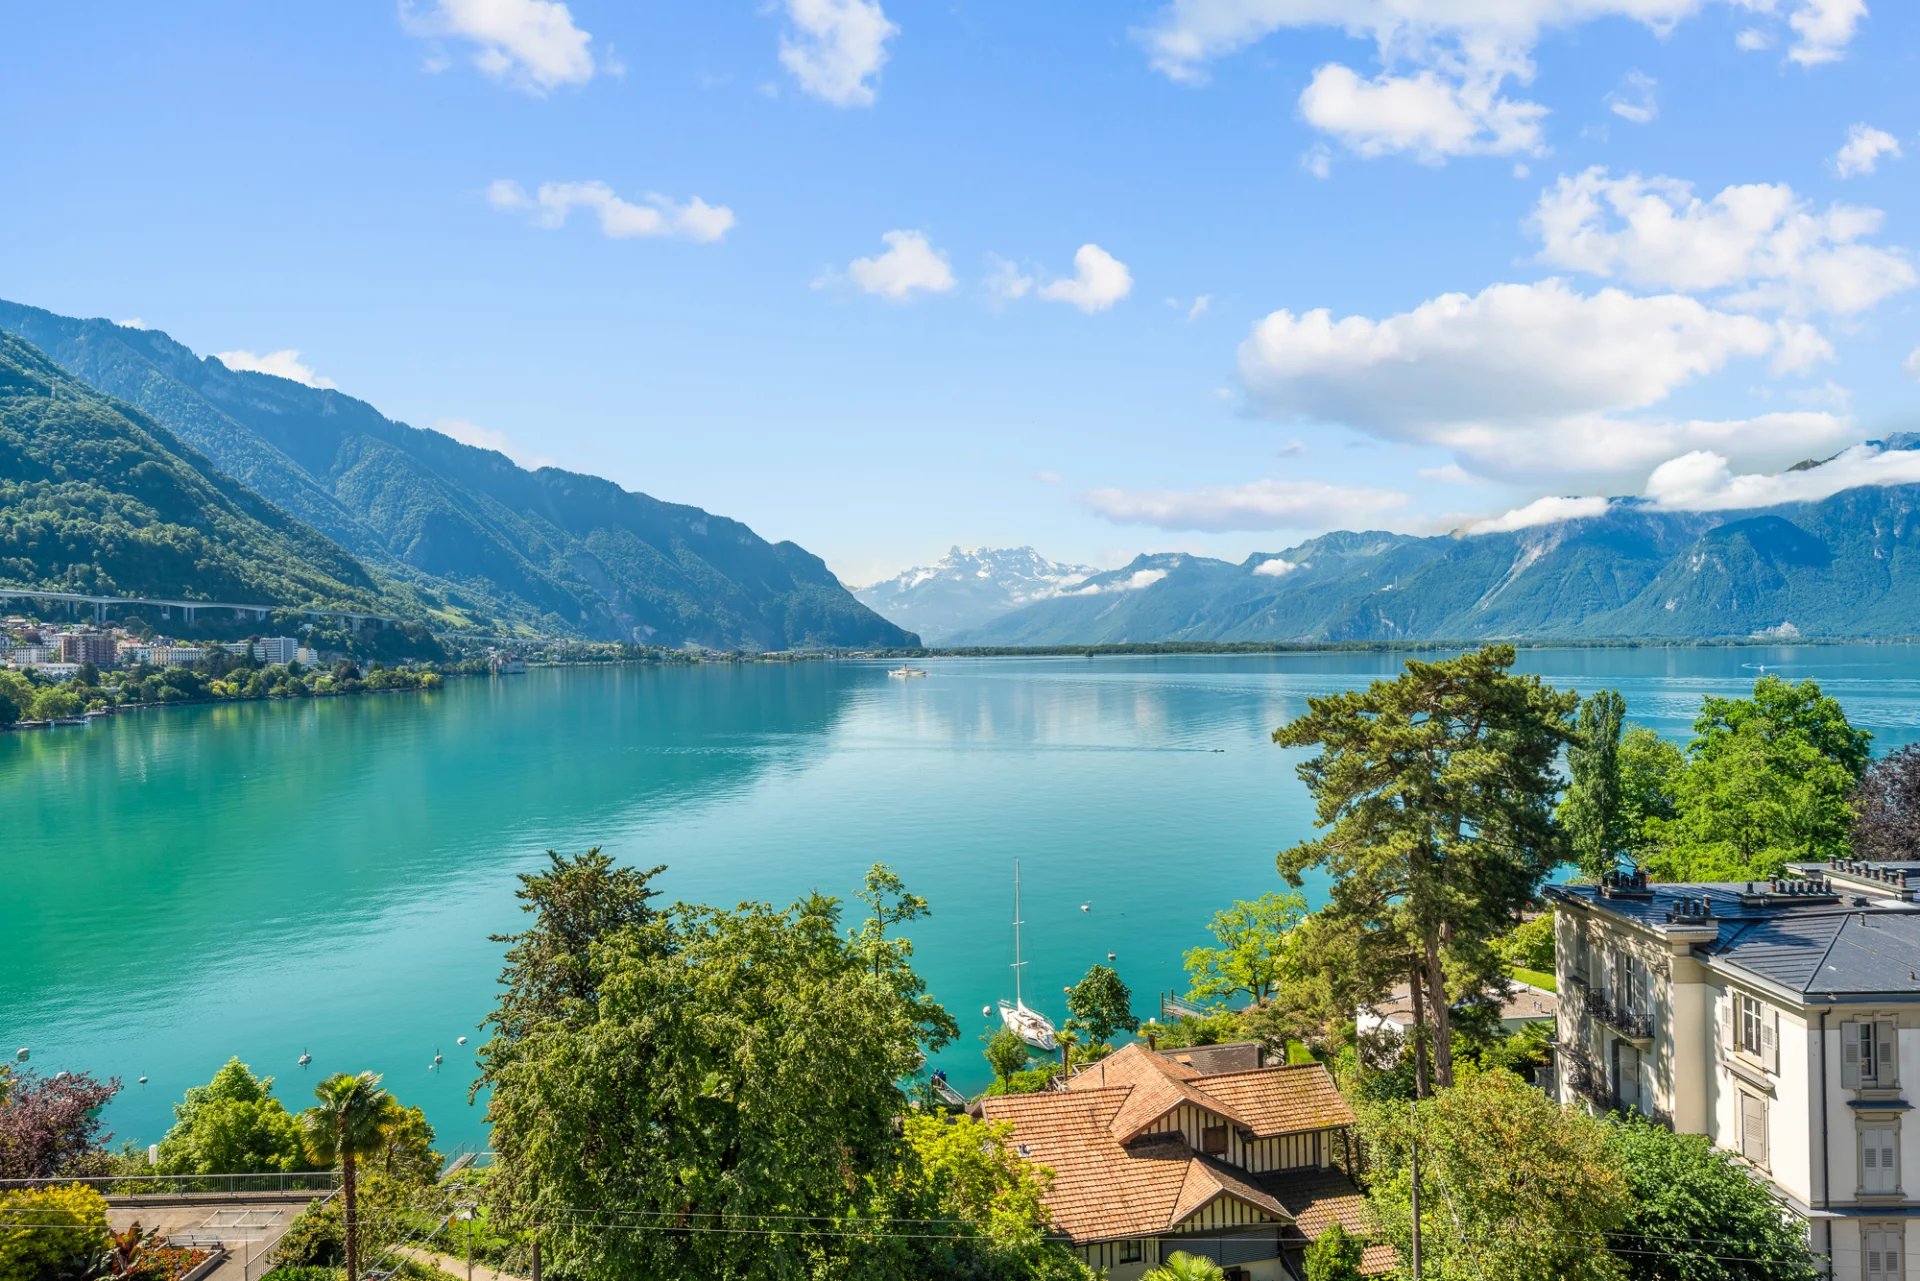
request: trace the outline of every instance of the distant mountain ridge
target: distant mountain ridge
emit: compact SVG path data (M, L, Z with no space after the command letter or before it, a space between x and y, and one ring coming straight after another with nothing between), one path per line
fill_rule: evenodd
M1420 537L1376 531L1330 533L1277 553L1259 553L1238 564L1186 554L1142 555L1123 568L1093 575L1072 592L1030 604L953 635L950 645L1039 646L1166 641L1318 642L1506 638L1589 640L1779 637L1874 637L1920 635L1920 484L1857 486L1823 499L1738 511L1664 511L1638 499L1617 500L1604 514L1500 533ZM1902 434L1877 443L1884 450L1920 450L1920 436Z
M27 342L0 332L0 581L16 586L108 596L141 596L374 612L400 609L363 565L333 543L262 500L149 417L75 380Z
M875 647L914 644L914 637L857 602L818 558L792 542L768 543L739 521L629 491L601 478L549 468L527 472L502 455L396 422L349 395L204 360L160 331L64 317L36 308L0 301L0 327L33 343L78 379L145 412L267 501L339 544L438 628L502 632L523 628L599 639L771 649L805 646Z
M856 598L895 623L918 632L928 644L944 643L944 639L1035 601L1048 599L1068 590L1098 571L1091 568L1048 561L1031 547L963 549L955 545L944 558L930 566L918 567L855 591Z

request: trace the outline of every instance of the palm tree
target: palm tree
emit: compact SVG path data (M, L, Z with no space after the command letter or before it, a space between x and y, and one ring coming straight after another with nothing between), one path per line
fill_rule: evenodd
M299 1119L308 1150L316 1163L329 1166L337 1160L341 1169L344 1210L344 1249L348 1281L359 1281L356 1163L360 1157L378 1152L384 1145L386 1124L394 1104L391 1095L380 1087L380 1077L370 1071L356 1075L341 1073L323 1080L314 1091L319 1104L301 1113Z
M1208 1257L1176 1251L1165 1259L1160 1266L1144 1276L1141 1281L1223 1281L1224 1275L1223 1269Z

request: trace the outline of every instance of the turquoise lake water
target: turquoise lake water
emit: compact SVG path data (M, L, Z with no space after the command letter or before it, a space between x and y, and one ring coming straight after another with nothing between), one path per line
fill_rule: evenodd
M1161 990L1183 986L1180 959L1218 906L1279 887L1274 852L1311 831L1309 800L1269 731L1305 708L1305 699L1393 673L1402 655L1337 653L1242 657L931 660L926 680L889 680L881 663L546 670L518 678L454 680L440 693L148 711L87 727L0 736L0 1050L31 1046L33 1066L121 1075L128 1086L108 1115L117 1137L156 1140L181 1092L237 1053L299 1108L323 1073L374 1068L405 1102L423 1104L447 1146L480 1141L482 1125L465 1096L500 957L488 934L517 928L513 873L535 867L545 850L603 845L626 861L668 864L666 895L709 902L791 899L813 888L849 898L870 862L889 861L934 908L914 932L919 967L964 1031L939 1061L962 1087L984 1083L981 1007L1011 992L1011 873L1016 856L1024 874L1028 999L1059 1018L1060 990L1111 951L1144 1016ZM1755 649L1555 649L1524 652L1521 667L1582 691L1621 688L1633 719L1683 739L1703 694L1745 692L1762 662L1822 682L1884 751L1920 737L1920 650L1898 646Z

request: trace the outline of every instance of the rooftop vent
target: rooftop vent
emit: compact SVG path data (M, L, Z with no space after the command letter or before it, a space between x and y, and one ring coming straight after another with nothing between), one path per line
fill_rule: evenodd
M1710 900L1705 895L1690 895L1675 900L1667 912L1666 919L1669 924L1688 925L1705 923L1714 919Z
M1602 874L1599 883L1600 892L1605 897L1623 899L1651 899L1652 893L1645 871L1637 869L1626 871L1610 871Z

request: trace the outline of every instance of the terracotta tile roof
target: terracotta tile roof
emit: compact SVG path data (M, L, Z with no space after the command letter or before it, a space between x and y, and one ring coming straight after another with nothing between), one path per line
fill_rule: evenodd
M1258 1137L1353 1125L1356 1119L1323 1064L1311 1063L1205 1076L1193 1086L1225 1104Z
M1142 1128L1183 1103L1191 1103L1257 1137L1351 1125L1354 1117L1318 1064L1205 1075L1137 1046L1129 1046L1072 1078L1063 1092L984 1098L980 1107L987 1120L1011 1122L1015 1147L1027 1158L1053 1171L1054 1178L1046 1200L1056 1228L1076 1243L1166 1233L1215 1197L1230 1195L1285 1225L1294 1219L1289 1208L1246 1171L1194 1151L1180 1135L1143 1135Z
M1315 1240L1336 1222L1350 1234L1364 1239L1372 1230L1364 1196L1347 1175L1336 1169L1311 1169L1270 1173L1254 1176L1258 1184L1288 1211L1301 1235L1308 1241ZM1397 1261L1392 1246L1377 1242L1364 1247L1361 1269L1365 1275L1381 1275L1392 1271Z

